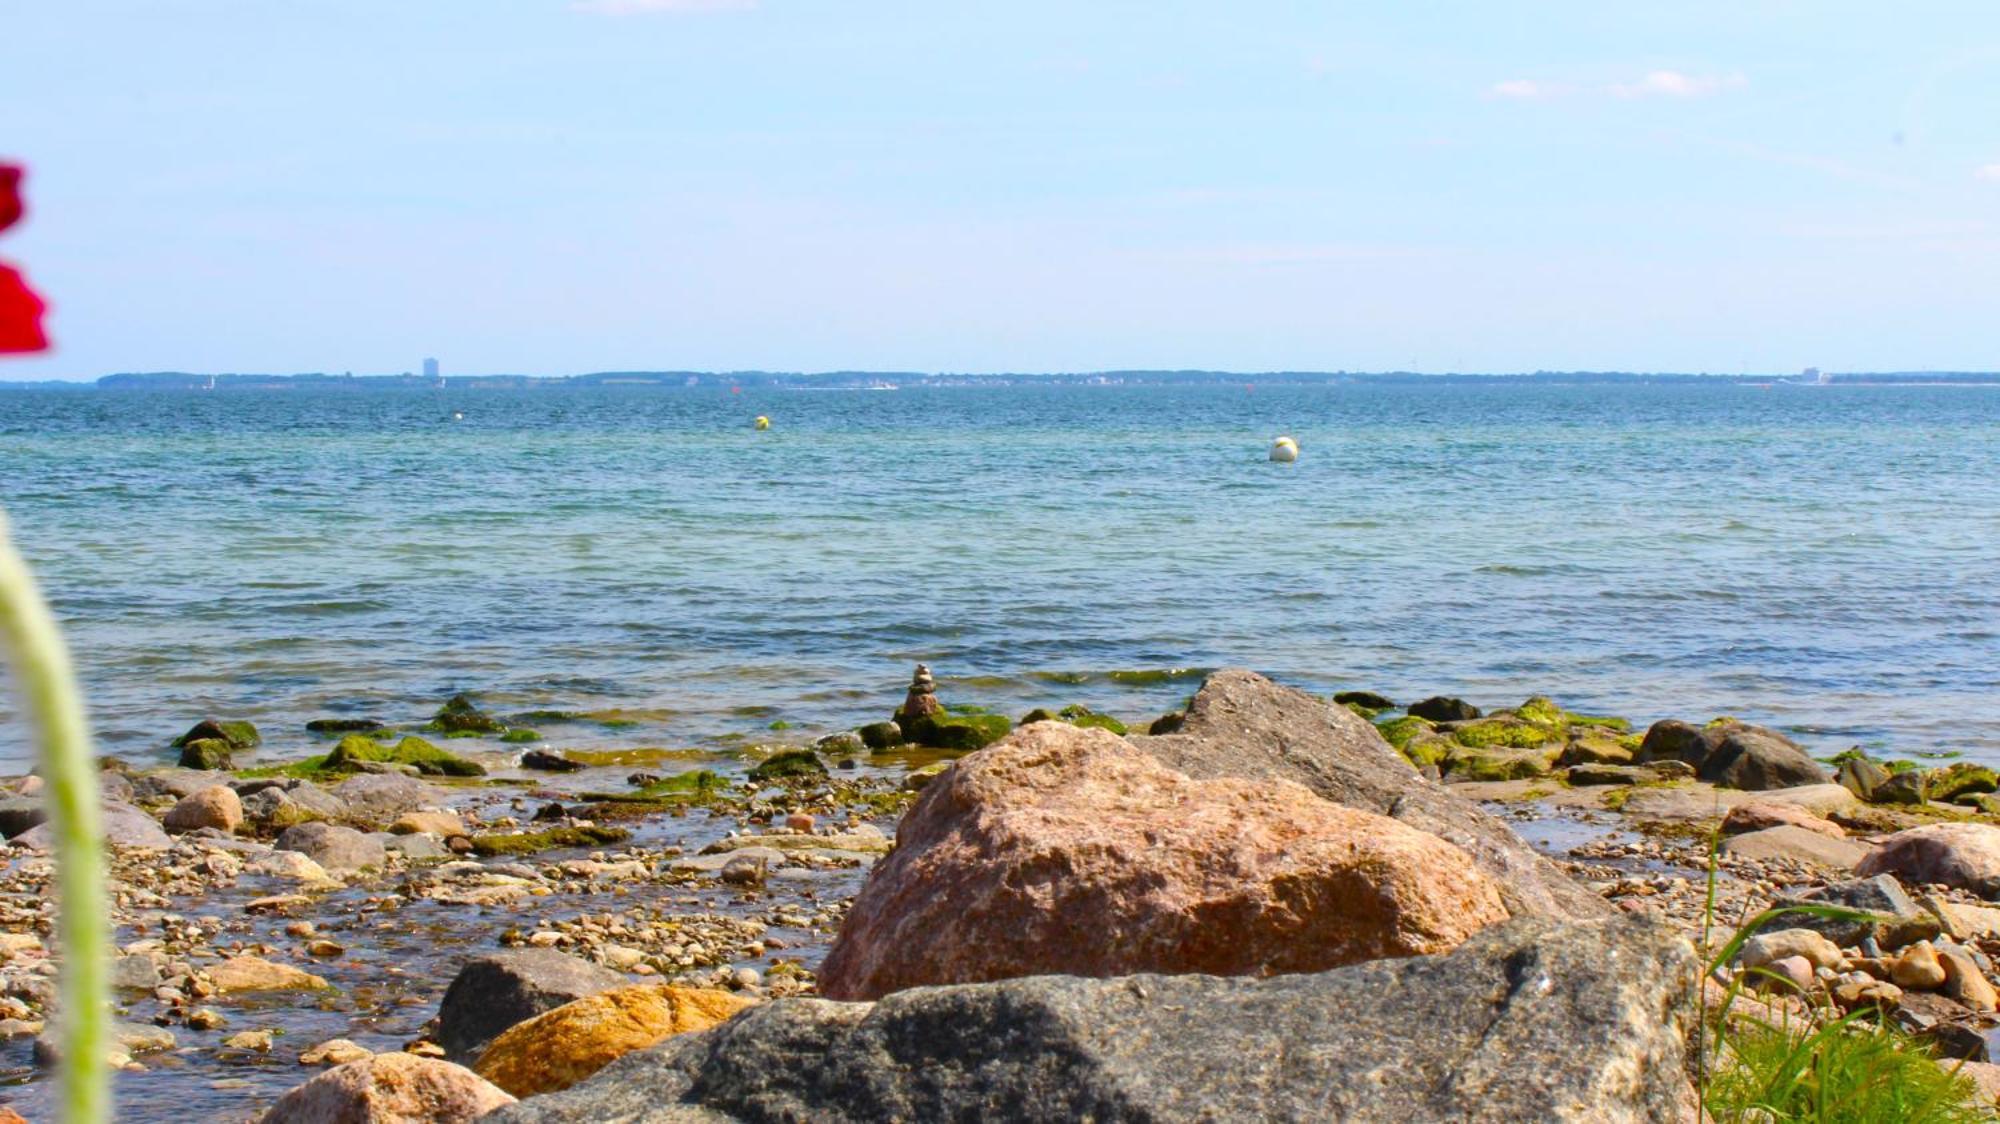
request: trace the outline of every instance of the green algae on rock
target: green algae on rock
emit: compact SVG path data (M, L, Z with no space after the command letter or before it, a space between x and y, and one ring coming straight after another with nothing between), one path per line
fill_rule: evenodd
M1435 727L1433 723L1423 718L1412 715L1406 715L1401 717L1375 724L1378 731L1392 746L1401 751L1417 733L1432 731Z
M182 745L177 764L182 768L208 771L234 768L231 743L219 738L200 738Z
M751 769L747 776L754 781L765 781L784 778L801 777L819 777L827 775L828 771L825 765L812 750L803 749L781 751Z
M966 751L981 749L1005 737L1012 729L1012 723L1003 715L946 713L917 719L904 725L905 735L917 744L933 748Z
M1960 762L1931 770L1926 777L1926 787L1931 800L1950 802L1961 796L1980 793L1991 793L2000 788L2000 777L1993 769L1970 762Z
M553 849L589 847L621 842L630 837L631 832L625 829L594 826L567 826L542 831L507 834L490 834L471 836L470 842L473 853L483 857L530 853Z
M406 736L393 747L385 746L369 737L357 734L343 737L333 750L316 764L319 771L356 771L365 763L400 764L413 766L422 774L465 777L482 776L487 772L483 766L448 752L417 736Z
M1491 717L1450 725L1448 732L1450 737L1461 745L1472 748L1483 748L1501 746L1515 748L1535 748L1562 740L1563 734L1559 728L1515 718Z
M504 733L508 728L504 722L480 710L467 695L461 693L454 696L443 705L431 721L430 728L442 733L483 735Z
M523 727L515 727L509 729L498 739L505 743L517 744L533 742L542 740L542 735L534 729Z
M195 741L217 739L224 741L232 749L249 749L261 744L261 735L253 723L246 721L224 721L213 719L203 719L171 743L172 748L183 748Z

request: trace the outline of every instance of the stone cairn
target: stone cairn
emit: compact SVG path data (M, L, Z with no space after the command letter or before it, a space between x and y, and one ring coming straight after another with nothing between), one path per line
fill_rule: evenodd
M912 723L919 719L937 716L944 713L944 708L936 694L936 682L928 666L920 663L917 667L901 708L895 714L895 720L905 731L909 730Z

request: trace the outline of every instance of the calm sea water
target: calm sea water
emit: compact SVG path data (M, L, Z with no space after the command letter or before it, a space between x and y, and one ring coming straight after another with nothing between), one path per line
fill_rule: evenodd
M1317 690L1365 686L1404 699L1445 691L1491 706L1545 692L1574 707L1648 719L1733 714L1797 730L1814 749L1956 750L2000 762L2000 390L1963 388L1525 387L1017 388L748 393L647 389L342 393L0 392L0 496L69 629L104 750L145 759L204 714L257 719L281 756L308 749L304 719L341 712L416 722L453 691L477 691L495 711L624 709L637 726L558 722L545 730L556 742L696 745L834 729L886 714L919 659L938 670L948 699L1009 710L1079 701L1136 721L1173 707L1195 678L1109 674L1247 665ZM23 767L23 732L0 711L0 767ZM1279 432L1301 439L1298 464L1267 464L1265 444Z

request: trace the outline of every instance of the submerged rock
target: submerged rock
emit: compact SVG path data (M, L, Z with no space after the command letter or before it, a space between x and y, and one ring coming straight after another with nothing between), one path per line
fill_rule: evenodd
M531 770L563 773L580 771L586 768L585 764L573 760L559 753L540 749L534 749L523 753L520 764L521 768Z
M288 990L319 990L330 987L326 979L300 969L251 955L239 955L208 967L207 972L216 993L225 994L259 991Z
M903 733L899 724L893 721L883 721L862 726L856 732L866 746L871 749L885 749L892 748L903 743Z
M463 1067L444 1061L395 1051L336 1066L284 1095L259 1119L261 1124L464 1124L515 1102L514 1098Z
M1614 1124L1694 1119L1695 1105L1684 1056L1698 966L1687 941L1637 918L1569 924L1537 919L1496 926L1447 955L1377 961L1321 973L1261 979L1144 975L1109 980L1056 976L900 992L871 1005L791 998L762 1004L720 1027L626 1056L573 1089L528 1100L495 1114L492 1124L567 1124L614 1119L635 1124L727 1124L738 1121L1012 1120L1130 1122L1340 1120L1355 1124L1584 1120Z
M545 1012L505 1030L484 1050L474 1068L481 1076L518 1098L562 1090L582 1081L622 1055L654 1045L669 1036L708 1029L752 1004L751 1000L723 991L658 984L621 987L584 997Z
M1570 879L1497 818L1421 774L1369 723L1347 709L1244 670L1230 669L1211 674L1192 701L1180 730L1174 734L1131 738L1132 743L1191 776L1293 780L1337 804L1385 815L1462 847L1497 882L1508 911L1515 916L1539 914L1578 919L1606 916L1612 908L1600 897Z
M1139 971L1257 974L1313 971L1366 959L1441 952L1506 916L1497 886L1456 846L1383 816L1333 804L1290 782L1189 779L1109 732L1038 722L989 749L963 759L928 787L899 826L897 848L873 868L819 974L823 995L868 999L915 985L969 982L1052 972L1105 977Z
M763 781L793 777L825 777L829 771L813 750L799 749L782 751L770 757L748 771L748 779L755 781Z
M580 998L623 985L628 980L620 974L574 956L550 949L503 950L470 958L453 978L440 1003L436 1040L450 1058L470 1065L496 1036L516 1024Z

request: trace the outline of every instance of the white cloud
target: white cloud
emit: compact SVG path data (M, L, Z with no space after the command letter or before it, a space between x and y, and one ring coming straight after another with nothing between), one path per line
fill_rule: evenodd
M591 14L612 16L702 13L754 9L758 0L576 0L569 6L572 11Z
M1975 178L1983 181L2000 183L2000 162L1992 162L1984 165L1976 169L1974 173Z
M1727 90L1737 89L1747 85L1747 79L1742 74L1714 75L1693 75L1671 70L1654 70L1637 82L1614 84L1606 88L1610 94L1623 98L1633 98L1655 96L1682 98L1704 97Z

